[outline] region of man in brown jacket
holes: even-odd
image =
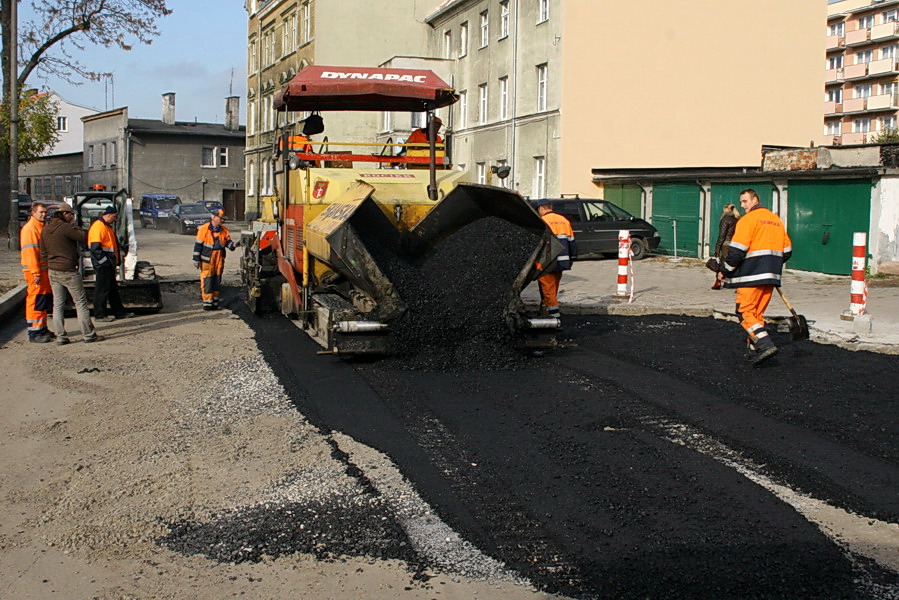
[[[75,306],[84,342],[89,343],[103,339],[96,332],[90,317],[85,290],[78,266],[80,258],[79,244],[86,244],[88,234],[74,223],[75,213],[70,205],[63,203],[44,228],[40,243],[42,261],[48,266],[49,277],[53,294],[53,328],[57,336],[56,343],[61,346],[70,342],[66,332],[64,316],[66,289],[71,296]]]

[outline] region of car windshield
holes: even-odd
[[[160,198],[156,200],[156,204],[158,209],[170,209],[179,203],[179,198]]]
[[[197,205],[182,205],[180,212],[181,216],[200,217],[208,217],[210,213],[203,205],[195,204]]]

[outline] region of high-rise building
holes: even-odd
[[[881,0],[830,0],[827,6],[828,10],[825,69],[824,126],[821,143],[827,145],[868,143],[879,139],[884,135],[897,129],[897,112],[899,108],[899,1]]]

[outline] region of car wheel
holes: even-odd
[[[646,244],[644,240],[640,238],[631,238],[631,248],[632,256],[634,260],[640,260],[645,258],[646,252]]]

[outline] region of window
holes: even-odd
[[[302,17],[303,21],[302,26],[302,43],[305,44],[312,40],[311,21],[311,9],[310,2],[307,1],[302,4]]]
[[[56,130],[62,132],[68,132],[68,118],[64,116],[57,116],[57,123]]]
[[[106,149],[107,151],[106,144],[100,144],[99,149],[100,147],[100,160],[99,164],[100,166],[104,166],[107,164]]]
[[[856,64],[866,64],[871,62],[872,58],[872,50],[863,50],[856,53]]]
[[[842,88],[832,88],[827,90],[826,95],[826,101],[833,102],[838,104],[842,103]]]
[[[255,41],[250,43],[248,51],[248,70],[251,75],[256,69],[257,67],[257,45]]]
[[[538,16],[537,23],[539,24],[544,22],[549,19],[549,0],[538,0]]]
[[[452,58],[453,45],[452,44],[452,32],[448,30],[444,32],[444,41],[443,58],[447,59]]]
[[[829,35],[833,36],[844,37],[845,25],[844,21],[843,22],[835,23],[830,25],[829,31]]]
[[[255,121],[255,110],[256,106],[255,101],[250,100],[247,104],[247,116],[246,131],[247,135],[254,135],[255,131],[254,123]]]
[[[109,157],[109,163],[112,167],[117,164],[117,143],[114,141],[110,142]]]
[[[841,135],[841,122],[838,120],[834,121],[829,121],[825,123],[825,130],[823,134],[836,136]]]
[[[486,184],[486,164],[482,162],[478,162],[480,163],[476,163],[477,181],[478,184]]]
[[[53,192],[55,197],[60,198],[63,194],[63,176],[54,176],[54,188]]]
[[[859,84],[854,87],[854,98],[870,98],[872,91],[872,84]]]
[[[543,111],[547,110],[547,88],[548,66],[547,64],[537,65],[537,111]]]
[[[880,117],[880,127],[881,131],[887,129],[897,129],[897,116],[888,116],[886,117]]]
[[[882,13],[882,23],[896,22],[899,18],[899,10],[895,9],[891,9]]]
[[[410,129],[416,129],[425,127],[426,123],[426,112],[411,112]]]
[[[468,115],[467,94],[467,90],[462,90],[459,95],[459,99],[458,103],[459,107],[459,115],[460,127],[465,128],[468,123]]]
[[[459,52],[458,56],[463,57],[467,55],[468,39],[468,22],[463,22],[460,27],[460,41]]]
[[[485,124],[488,119],[488,95],[487,84],[485,83],[478,86],[478,120],[479,124]]]
[[[255,172],[255,164],[251,161],[247,161],[246,172],[246,184],[247,194],[250,196],[255,196],[256,191]]]
[[[489,16],[488,11],[484,11],[480,13],[480,48],[486,47],[489,43]]]
[[[213,147],[202,147],[201,152],[201,167],[214,168],[215,164],[214,156],[215,156]]]
[[[88,150],[88,166],[89,168],[94,166],[94,147],[93,145],[89,145]]]
[[[545,157],[539,156],[534,158],[534,174],[533,187],[531,197],[534,198],[541,198],[545,197]]]
[[[500,119],[504,119],[508,118],[508,77],[507,76],[499,78],[499,99]]]
[[[272,173],[272,165],[270,160],[264,160],[261,186],[261,193],[264,195],[270,195],[273,188]]]
[[[218,167],[228,167],[228,147],[219,147],[218,150]]]
[[[859,25],[858,29],[871,29],[874,24],[874,15],[867,15],[865,16],[859,17],[859,22],[858,20]]]
[[[881,94],[886,95],[895,95],[899,89],[899,84],[896,82],[891,82],[889,83],[881,84]]]
[[[881,48],[881,59],[895,59],[896,55],[897,45],[893,44],[888,46]]]
[[[500,31],[499,40],[509,36],[509,0],[504,0],[500,2]]]
[[[859,118],[854,120],[853,125],[853,132],[858,133],[866,133],[870,131],[870,118]]]
[[[391,112],[387,111],[382,112],[382,125],[381,132],[387,132],[391,131],[391,126],[392,122],[391,117]]]
[[[829,57],[828,62],[828,69],[837,69],[843,67],[843,55],[837,55]]]

